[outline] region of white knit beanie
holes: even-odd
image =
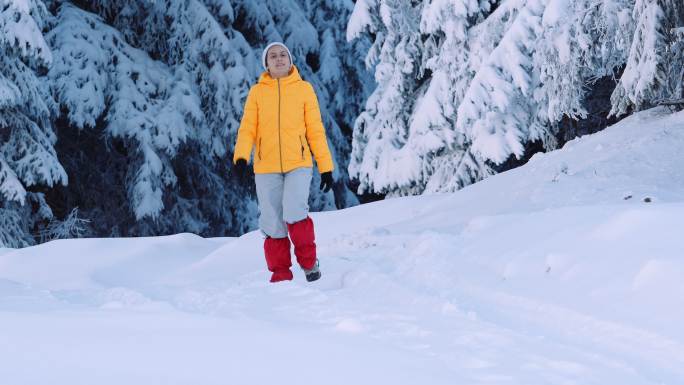
[[[267,53],[270,48],[276,45],[282,46],[286,51],[289,57],[290,61],[290,68],[291,68],[293,64],[293,60],[291,52],[285,44],[280,42],[273,42],[269,44],[268,44],[264,50],[263,49],[262,58],[262,64],[265,70],[268,71],[266,59]]]

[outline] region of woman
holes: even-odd
[[[259,227],[265,235],[264,250],[268,268],[272,273],[271,282],[294,279],[291,270],[290,239],[294,245],[297,261],[305,273],[307,281],[316,281],[321,275],[317,258],[313,223],[308,214],[308,202],[313,163],[311,153],[313,152],[321,177],[321,189],[326,193],[333,185],[333,161],[329,150],[316,96],[311,84],[302,80],[297,69],[292,63],[291,53],[284,44],[275,42],[268,45],[263,51],[262,63],[266,71],[262,73],[257,84],[250,89],[245,105],[242,120],[238,132],[234,156],[234,169],[241,181],[245,181],[247,166],[254,146],[254,168],[257,196],[260,210]]]

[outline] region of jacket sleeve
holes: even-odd
[[[306,83],[305,115],[306,133],[307,141],[312,151],[320,173],[333,171],[334,165],[328,145],[324,127],[322,121],[317,97],[313,88],[310,83]]]
[[[243,115],[237,135],[233,160],[233,164],[240,158],[250,161],[250,159],[253,147],[256,141],[256,135],[258,120],[258,113],[256,97],[256,87],[252,87],[249,92],[244,106]]]

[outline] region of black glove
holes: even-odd
[[[233,166],[233,172],[237,178],[240,183],[246,183],[247,181],[248,169],[247,161],[244,159],[238,159]]]
[[[320,188],[322,191],[327,193],[333,186],[334,181],[333,180],[332,172],[330,170],[329,172],[325,172],[321,174],[321,181]]]

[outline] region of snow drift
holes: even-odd
[[[684,384],[684,240],[681,235],[684,213],[684,173],[680,156],[684,143],[684,114],[655,108],[634,115],[599,133],[571,141],[561,150],[537,155],[523,167],[492,177],[457,192],[387,200],[335,212],[314,213],[323,278],[310,285],[298,271],[293,282],[269,285],[258,231],[238,238],[205,239],[189,234],[153,238],[60,240],[24,249],[0,249],[0,376],[6,384],[223,384],[227,383],[340,384]]]

